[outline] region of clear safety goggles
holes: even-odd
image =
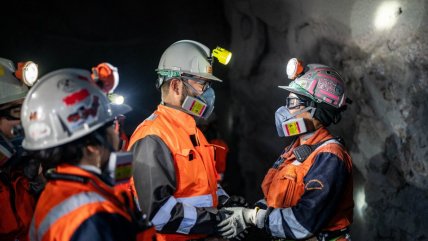
[[[295,109],[301,106],[307,106],[307,103],[308,101],[303,100],[297,97],[287,97],[285,106],[289,109]]]
[[[188,84],[188,80],[192,80],[196,82],[196,83],[202,87],[202,91],[204,91],[211,87],[211,83],[213,83],[209,80],[204,78],[202,78],[195,76],[184,74],[181,77],[182,79],[187,81]]]

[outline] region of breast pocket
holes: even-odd
[[[198,154],[192,149],[182,149],[180,152],[176,153],[174,157],[176,162],[176,169],[177,189],[181,190],[185,193],[191,193],[197,191],[197,186],[206,182],[206,178],[200,178],[203,176],[200,174],[205,172],[202,161]]]
[[[282,194],[277,198],[278,203],[281,203],[281,207],[288,207],[295,206],[300,199],[304,191],[304,185],[298,174],[295,166],[291,165],[287,165],[286,169],[285,167],[277,176],[278,188],[282,190],[278,192]]]

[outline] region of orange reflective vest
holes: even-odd
[[[49,180],[38,201],[32,222],[31,223],[29,236],[31,241],[36,240],[70,240],[78,228],[88,219],[92,216],[99,213],[106,213],[120,215],[129,221],[129,225],[133,225],[131,216],[126,207],[128,202],[128,206],[131,210],[135,207],[122,196],[115,192],[115,189],[104,182],[95,175],[76,166],[62,164],[56,168],[56,173],[76,178],[76,177],[86,181],[75,181],[62,178],[55,178]],[[150,228],[143,232],[136,235],[136,240],[148,241],[152,241],[154,237],[154,229]]]
[[[340,144],[335,142],[322,145],[312,152],[304,162],[299,165],[292,164],[296,159],[292,151],[296,147],[301,144],[298,139],[288,152],[284,153],[282,157],[285,161],[277,168],[270,168],[262,183],[262,189],[267,203],[269,207],[278,208],[288,208],[296,205],[305,191],[305,186],[304,179],[316,159],[317,154],[324,152],[332,153],[345,162],[348,170],[351,174],[352,162],[350,157]],[[352,176],[348,175],[351,180],[348,179],[347,186],[345,186],[342,200],[337,208],[335,213],[326,226],[321,230],[326,231],[332,231],[341,229],[349,226],[352,221],[353,197]],[[303,144],[313,145],[333,138],[324,127],[317,130],[315,134]]]
[[[153,118],[149,118],[139,125],[131,137],[129,148],[137,141],[149,135],[155,135],[161,138],[168,147],[172,155],[174,162],[176,179],[177,183],[176,190],[173,196],[182,200],[186,198],[209,197],[212,199],[213,206],[216,207],[218,202],[217,193],[217,173],[215,168],[214,155],[214,148],[206,139],[203,134],[196,126],[194,118],[188,114],[176,109],[162,105],[159,105],[157,110],[152,115]],[[158,234],[158,240],[182,240],[197,239],[205,237],[206,235]],[[190,135],[195,135],[195,139],[198,143],[194,146],[190,139]]]
[[[28,231],[35,207],[36,203],[36,197],[29,192],[30,188],[30,182],[21,172],[14,172],[10,178],[12,180],[0,180],[0,208],[1,212],[0,225],[0,240],[9,241],[13,241],[17,240],[22,241],[28,240]]]

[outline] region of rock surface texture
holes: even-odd
[[[355,221],[352,240],[428,240],[428,44],[428,21],[427,14],[428,2],[423,0],[393,1],[368,0],[350,1],[328,0],[323,1],[311,0],[296,1],[272,0],[226,0],[225,5],[226,17],[231,29],[231,49],[234,55],[229,72],[229,79],[232,96],[236,96],[231,106],[229,128],[235,131],[234,137],[237,142],[235,153],[244,179],[245,194],[252,201],[262,197],[259,185],[264,177],[264,173],[278,156],[287,141],[277,138],[274,123],[274,111],[285,102],[286,92],[276,86],[289,84],[285,71],[288,58],[297,57],[308,63],[322,63],[336,68],[345,78],[348,95],[354,102],[345,113],[341,123],[330,128],[336,134],[343,136],[354,160],[355,174]]]

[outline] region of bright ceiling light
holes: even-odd
[[[401,9],[399,3],[395,1],[387,1],[380,4],[378,8],[375,17],[374,26],[375,24],[376,29],[381,30],[386,30],[391,28],[396,24],[398,17],[401,13]]]

